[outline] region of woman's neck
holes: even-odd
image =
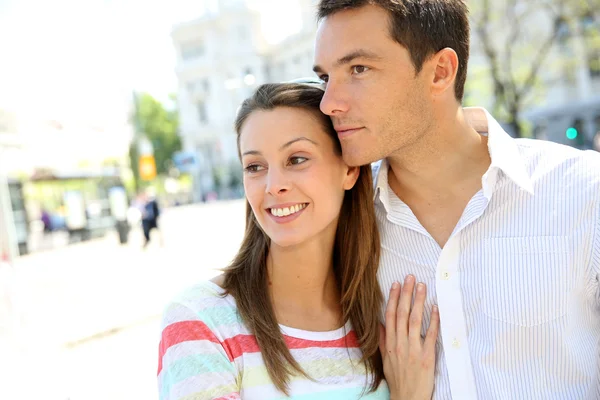
[[[301,245],[283,248],[272,243],[267,262],[270,295],[278,322],[284,325],[300,329],[318,331],[326,331],[339,328],[342,323],[341,312],[341,299],[333,268],[333,241],[312,240]]]

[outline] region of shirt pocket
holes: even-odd
[[[507,323],[525,327],[530,327],[543,324],[563,316],[567,312],[569,285],[569,258],[568,236],[546,236],[540,237],[493,238],[484,240],[482,275],[483,282],[482,299],[482,311],[491,318]]]

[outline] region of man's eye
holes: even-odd
[[[293,165],[298,165],[303,163],[307,161],[308,159],[304,157],[291,157],[290,160],[290,164]]]
[[[361,74],[369,70],[369,67],[364,66],[360,65],[358,65],[352,67],[352,72],[355,74]]]
[[[265,168],[261,166],[256,164],[251,164],[244,168],[245,171],[249,173],[255,173],[260,171]]]
[[[317,77],[324,82],[328,82],[329,76],[327,75],[321,75]]]

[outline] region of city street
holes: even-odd
[[[164,306],[175,294],[198,281],[211,278],[230,261],[238,247],[243,234],[245,209],[243,200],[173,208],[164,211],[160,221],[161,234],[156,234],[147,249],[142,249],[142,236],[139,229],[132,231],[128,245],[119,246],[116,234],[109,234],[105,238],[19,258],[13,265],[10,287],[14,294],[12,310],[16,309],[18,316],[0,330],[0,399],[13,400],[45,399],[52,400],[131,399],[156,400],[157,349],[159,338],[159,317]],[[12,336],[6,326],[12,327]]]

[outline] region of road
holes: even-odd
[[[13,400],[45,399],[50,400],[84,400],[103,399],[156,400],[157,349],[159,338],[159,317],[165,304],[177,293],[196,282],[211,278],[232,259],[242,238],[245,218],[244,201],[234,201],[166,209],[161,218],[161,235],[154,235],[152,245],[143,250],[140,230],[131,231],[129,244],[120,246],[114,233],[105,238],[19,258],[12,267],[10,288],[14,294],[12,310],[17,310],[11,324],[0,324],[0,399]]]

